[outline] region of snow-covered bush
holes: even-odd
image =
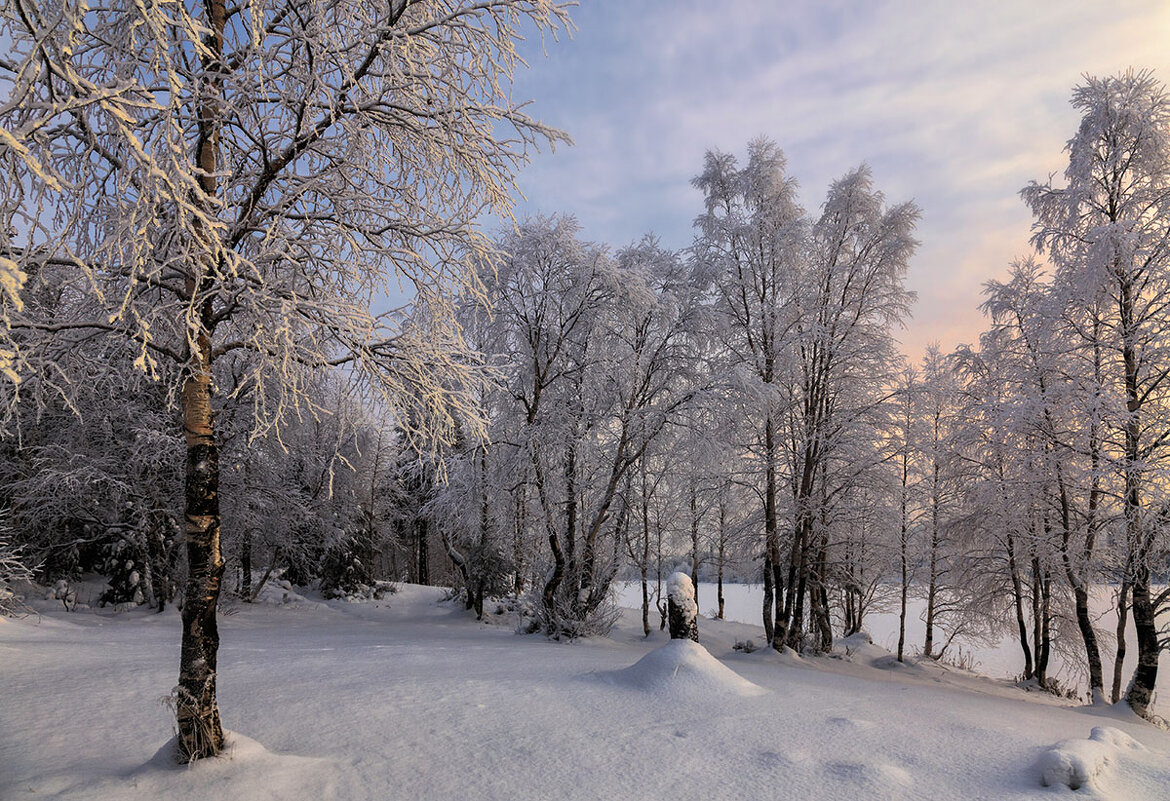
[[[550,638],[556,640],[571,640],[579,637],[604,636],[612,629],[620,615],[620,611],[613,597],[609,595],[595,605],[591,605],[583,615],[581,609],[574,609],[573,605],[559,598],[555,601],[550,611],[539,596],[531,599],[533,616],[535,624],[528,629],[531,633],[542,631]]]
[[[360,592],[374,583],[374,577],[370,568],[373,560],[373,548],[366,537],[360,534],[343,539],[326,552],[321,567],[320,589],[325,598],[340,598]]]
[[[7,540],[0,538],[0,616],[10,616],[16,613],[21,607],[22,599],[16,595],[12,585],[17,581],[28,580],[32,578],[32,571],[25,563],[22,558],[21,548],[11,546]]]
[[[398,586],[389,580],[378,580],[368,584],[357,584],[345,593],[329,596],[325,596],[353,603],[357,603],[383,600],[387,596],[398,592]]]
[[[145,600],[144,589],[138,554],[125,540],[119,539],[108,543],[108,552],[102,572],[109,576],[109,586],[99,598],[98,605],[121,607],[141,605]]]

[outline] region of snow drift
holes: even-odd
[[[1044,752],[1039,761],[1042,786],[1064,785],[1075,791],[1086,785],[1094,786],[1095,780],[1104,772],[1117,763],[1121,754],[1126,751],[1144,750],[1143,746],[1128,735],[1114,727],[1094,727],[1088,739],[1072,739],[1063,741]]]
[[[647,654],[629,668],[593,674],[601,680],[610,684],[627,687],[662,697],[674,699],[720,695],[751,696],[766,693],[763,688],[743,678],[714,657],[701,645],[689,639],[674,639]]]

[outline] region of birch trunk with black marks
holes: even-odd
[[[183,416],[187,453],[185,499],[185,527],[189,573],[182,612],[182,632],[179,682],[174,692],[180,761],[188,762],[220,753],[224,745],[224,736],[216,699],[217,657],[219,642],[216,611],[225,563],[220,548],[219,457],[215,439],[211,401],[211,376],[206,359],[210,356],[209,338],[202,336],[199,343],[201,361],[207,366],[192,373],[186,380],[182,394]]]
[[[191,333],[192,357],[182,388],[181,400],[187,456],[185,486],[185,528],[188,562],[188,578],[183,606],[180,671],[174,697],[178,734],[178,757],[183,763],[215,755],[224,748],[224,735],[216,698],[217,658],[219,643],[216,612],[225,564],[220,546],[219,463],[212,405],[212,336],[214,316],[210,292],[216,265],[206,254],[204,264],[192,265],[186,291],[197,304],[197,329]],[[224,67],[222,56],[226,11],[224,0],[207,0],[205,7],[210,31],[204,42],[206,50],[201,59],[206,81],[198,108],[198,141],[196,149],[202,203],[210,212],[217,190],[221,125],[219,107]]]

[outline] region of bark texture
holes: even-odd
[[[183,404],[187,453],[185,502],[187,550],[189,572],[182,613],[181,659],[179,681],[174,691],[180,761],[187,762],[219,753],[225,744],[216,697],[217,650],[219,643],[216,610],[225,564],[220,547],[220,515],[218,494],[219,458],[214,436],[211,406],[211,384],[209,373],[199,372],[188,378],[183,391]]]

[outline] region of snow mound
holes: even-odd
[[[868,666],[877,670],[910,673],[922,673],[923,668],[910,659],[900,662],[894,654],[875,643],[871,635],[863,630],[852,635],[838,639],[835,643],[830,657],[851,663]]]
[[[254,603],[276,606],[301,607],[314,608],[324,606],[299,593],[289,581],[282,579],[267,581],[254,600]]]
[[[1040,756],[1039,765],[1042,786],[1065,785],[1074,791],[1086,785],[1093,786],[1095,780],[1106,770],[1117,763],[1121,751],[1145,750],[1143,746],[1128,735],[1114,727],[1094,727],[1088,739],[1064,740],[1046,751]]]
[[[743,678],[714,657],[701,645],[689,639],[674,639],[647,654],[629,668],[595,674],[601,681],[642,691],[655,695],[672,698],[720,695],[753,696],[765,693],[764,689]]]
[[[890,652],[875,644],[870,634],[863,630],[835,641],[832,656],[847,661],[862,664],[871,664],[880,660],[884,660],[891,656]]]
[[[251,798],[256,799],[313,798],[330,797],[336,780],[326,777],[330,770],[329,759],[270,752],[259,742],[237,732],[225,731],[225,749],[218,757],[200,760],[187,765],[176,763],[177,738],[171,738],[148,762],[118,778],[112,778],[89,788],[95,798],[163,798],[173,801],[198,798]]]

